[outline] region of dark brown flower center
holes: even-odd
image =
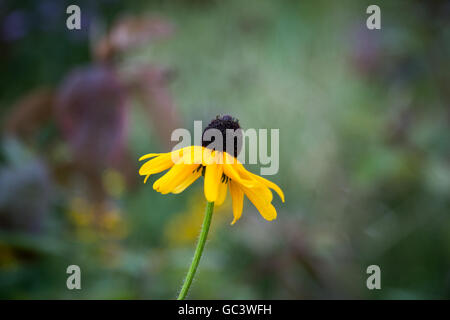
[[[203,132],[202,139],[202,146],[210,148],[216,150],[220,148],[215,140],[215,134],[205,135],[208,129],[216,129],[220,131],[222,138],[222,147],[220,151],[227,151],[235,157],[237,157],[241,149],[242,143],[242,133],[240,129],[239,121],[229,115],[225,115],[220,117],[218,116],[210,122]],[[229,145],[230,150],[226,149]]]

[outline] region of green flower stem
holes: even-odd
[[[207,202],[205,213],[205,216],[203,222],[201,231],[195,252],[194,257],[187,274],[181,290],[177,299],[178,300],[183,300],[186,296],[190,287],[194,277],[204,249],[211,222],[214,205],[214,202]]]

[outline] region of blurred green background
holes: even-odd
[[[243,216],[233,227],[229,201],[215,212],[209,241],[189,298],[202,299],[316,299],[320,298],[417,299],[450,298],[450,7],[448,1],[381,1],[381,30],[366,29],[368,1],[225,1],[203,0],[152,1],[4,1],[0,1],[0,111],[2,127],[0,151],[0,299],[175,299],[192,256],[205,205],[201,179],[180,195],[160,195],[138,176],[138,158],[145,153],[170,151],[170,132],[177,127],[193,128],[193,120],[207,122],[220,113],[236,116],[244,128],[280,128],[280,171],[270,178],[286,192],[285,204],[273,197],[279,218],[267,223],[246,199]],[[69,31],[66,27],[66,7],[74,2],[81,7],[82,29]],[[66,268],[73,264],[80,265],[82,290],[66,289]],[[366,289],[366,268],[373,264],[381,266],[381,290]],[[258,166],[247,166],[252,172],[259,173]]]

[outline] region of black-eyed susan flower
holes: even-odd
[[[236,136],[233,135],[233,148],[230,154],[226,146],[228,139],[227,135],[230,128],[233,132],[240,128],[238,121],[228,115],[214,119],[203,132],[202,146],[190,146],[167,153],[152,153],[142,156],[139,160],[148,160],[139,170],[140,175],[145,176],[144,183],[148,180],[151,175],[167,170],[169,171],[154,182],[153,188],[163,194],[171,193],[176,194],[181,193],[199,178],[204,175],[204,194],[207,201],[206,211],[195,254],[182,288],[177,299],[184,299],[190,287],[201,257],[205,244],[211,221],[214,205],[221,205],[226,198],[229,189],[232,199],[233,217],[232,225],[242,216],[244,195],[246,195],[265,219],[269,221],[274,220],[277,216],[276,210],[272,204],[273,195],[270,189],[274,190],[284,203],[284,195],[281,189],[275,184],[246,170],[242,164],[237,159],[239,143],[236,143]],[[218,130],[222,138],[221,149],[212,141],[207,141],[205,134],[209,128]]]
[[[234,156],[226,152],[226,139],[224,137],[223,150],[212,150],[205,146],[191,146],[167,153],[153,153],[142,156],[139,160],[152,159],[143,164],[138,173],[145,176],[145,183],[151,175],[170,169],[167,173],[153,183],[153,188],[163,194],[173,193],[178,195],[203,175],[204,179],[204,192],[207,202],[213,202],[216,206],[222,204],[226,198],[229,189],[232,198],[233,216],[232,225],[241,217],[243,208],[244,195],[246,195],[265,219],[269,221],[274,220],[278,214],[272,203],[272,189],[277,193],[284,203],[284,195],[281,189],[274,183],[250,172],[237,160],[237,144],[234,145]],[[237,121],[228,116],[213,120],[205,130],[212,128],[220,130],[225,137],[227,129],[240,129]],[[203,145],[209,143],[204,141]]]

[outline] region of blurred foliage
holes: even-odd
[[[229,204],[214,212],[212,232],[189,298],[225,299],[382,298],[450,298],[450,72],[450,7],[446,1],[399,1],[382,3],[382,30],[370,31],[365,28],[367,1],[218,1],[208,0],[146,1],[78,1],[82,11],[82,31],[68,31],[65,26],[67,1],[0,1],[0,112],[2,123],[0,160],[0,298],[166,299],[175,297],[192,256],[204,208],[201,181],[181,194],[162,196],[138,179],[138,157],[144,153],[168,150],[171,129],[181,126],[192,129],[194,120],[208,121],[218,114],[231,114],[239,119],[244,128],[280,128],[280,172],[272,178],[286,192],[286,203],[275,200],[278,216],[276,222],[265,222],[249,203],[245,203],[243,218],[231,228],[232,215]],[[382,267],[382,290],[369,291],[366,287],[366,268],[373,263]],[[66,268],[75,263],[82,269],[82,291],[66,289]],[[258,166],[248,166],[257,173]]]

